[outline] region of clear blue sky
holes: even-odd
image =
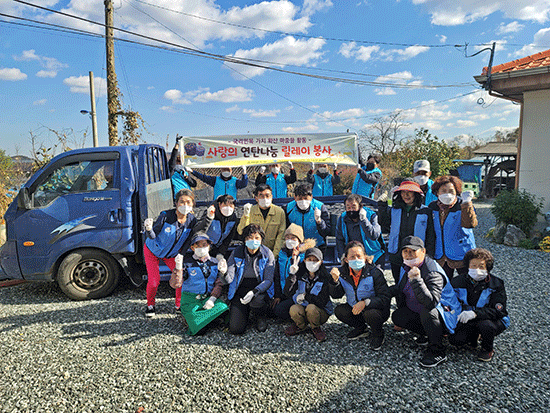
[[[486,140],[498,129],[508,130],[519,126],[519,106],[488,96],[473,79],[489,61],[489,52],[465,59],[464,43],[470,55],[494,41],[498,42],[494,64],[500,64],[550,48],[550,1],[546,0],[399,0],[308,0],[255,2],[208,0],[115,0],[115,27],[217,55],[260,60],[262,64],[300,73],[340,78],[332,81],[234,64],[143,45],[116,41],[116,69],[125,107],[140,112],[147,125],[146,141],[164,144],[168,136],[171,145],[176,135],[204,135],[297,132],[330,132],[367,130],[374,119],[400,109],[409,124],[405,136],[422,126],[441,138],[451,139],[469,134]],[[46,143],[54,141],[47,129],[60,131],[72,129],[78,138],[88,129],[87,145],[91,145],[91,120],[79,110],[90,109],[88,71],[94,71],[100,145],[107,145],[105,78],[105,44],[103,38],[23,26],[37,24],[0,16],[0,148],[11,154],[29,154],[31,131]],[[0,13],[103,34],[102,27],[11,1],[1,1]],[[32,3],[103,24],[103,0],[28,0]],[[115,32],[119,38],[172,48],[125,33]],[[366,81],[372,84],[350,84],[342,80]]]

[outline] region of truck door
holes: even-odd
[[[30,210],[18,210],[15,222],[17,246],[21,271],[25,279],[44,279],[44,274],[51,274],[55,261],[66,252],[84,247],[95,247],[110,251],[121,240],[124,211],[121,209],[119,152],[102,152],[100,153],[85,153],[67,156],[47,166],[29,189],[32,206]]]

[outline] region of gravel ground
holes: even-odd
[[[181,317],[172,313],[172,291],[166,282],[159,289],[157,306],[161,313],[153,320],[144,319],[145,291],[123,286],[107,299],[84,302],[70,302],[54,284],[25,284],[0,290],[0,334],[1,362],[0,411],[5,412],[239,412],[286,411],[290,412],[365,411],[409,412],[430,411],[453,412],[550,412],[550,351],[549,306],[547,273],[550,268],[550,254],[490,244],[482,237],[494,223],[487,204],[478,203],[477,208],[480,224],[476,232],[477,245],[491,249],[496,258],[494,273],[505,279],[512,326],[495,340],[495,357],[491,363],[479,363],[471,352],[449,348],[447,362],[429,371],[417,366],[421,353],[408,333],[395,333],[390,323],[386,324],[386,342],[380,352],[370,352],[367,341],[347,342],[344,336],[349,329],[331,316],[326,327],[328,340],[318,345],[311,334],[288,338],[283,335],[284,325],[272,321],[266,333],[261,334],[252,329],[240,337],[231,336],[218,327],[199,337],[184,336]]]

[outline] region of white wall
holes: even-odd
[[[519,177],[519,190],[524,189],[538,197],[544,197],[544,202],[543,212],[550,211],[550,90],[539,90],[541,91],[524,92],[524,101],[521,148],[520,170]]]

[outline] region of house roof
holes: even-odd
[[[488,142],[487,144],[473,151],[476,156],[517,156],[517,148],[516,143],[504,142]]]
[[[508,72],[550,66],[550,49],[545,51],[509,62],[505,63],[495,66],[493,66],[491,72],[492,74]],[[487,75],[488,67],[484,67],[481,75]]]

